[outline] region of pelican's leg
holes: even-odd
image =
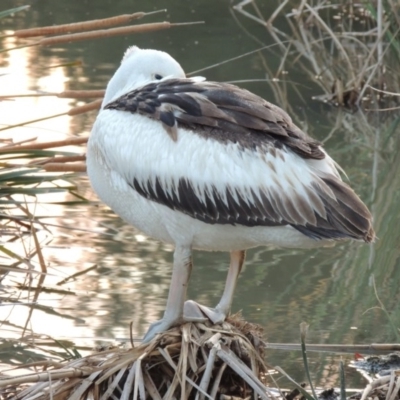
[[[215,324],[223,323],[230,311],[237,280],[245,260],[245,250],[241,251],[231,251],[230,256],[230,264],[224,291],[222,296],[218,304],[214,309],[206,307],[192,301],[185,301],[185,321],[188,315],[194,317],[202,313],[196,314],[195,309],[199,310],[211,320]]]
[[[148,342],[154,338],[157,334],[165,331],[174,326],[178,325],[183,322],[183,310],[186,297],[188,283],[192,268],[192,264],[191,247],[178,246],[175,248],[172,275],[166,308],[162,319],[151,324],[146,334],[143,339],[144,343]]]

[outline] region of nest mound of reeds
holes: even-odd
[[[14,378],[0,378],[0,386],[4,388],[0,394],[1,399],[68,399],[72,400],[89,399],[168,399],[191,399],[220,398],[226,396],[238,398],[270,398],[265,382],[267,366],[264,360],[264,347],[262,339],[262,328],[244,321],[239,315],[234,315],[221,325],[213,325],[209,323],[186,323],[159,335],[149,343],[128,349],[113,348],[95,352],[90,355],[41,372]]]

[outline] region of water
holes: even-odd
[[[400,325],[398,280],[400,272],[398,219],[400,178],[399,131],[389,136],[387,128],[388,122],[382,117],[347,114],[312,101],[310,97],[321,92],[301,69],[287,65],[288,74],[284,83],[250,82],[241,85],[286,108],[301,127],[320,140],[325,139],[336,124],[337,129],[326,144],[326,149],[346,171],[353,187],[373,211],[378,239],[372,246],[356,243],[340,243],[334,247],[315,250],[260,248],[249,251],[245,270],[240,277],[233,307],[234,311],[242,310],[244,318],[263,325],[268,342],[299,342],[299,324],[304,320],[310,324],[308,342],[313,343],[365,344],[397,341],[395,329]],[[38,302],[47,308],[33,312],[30,326],[35,333],[72,339],[79,346],[92,346],[94,339],[110,340],[128,338],[131,320],[134,337],[141,337],[151,322],[161,317],[167,296],[171,271],[172,247],[148,238],[125,224],[103,204],[55,205],[57,201],[75,200],[72,195],[59,194],[40,198],[49,203],[38,206],[36,211],[49,226],[50,232],[40,233],[48,272],[44,285],[49,291],[41,293]],[[189,73],[273,42],[261,26],[239,17],[248,34],[239,25],[228,1],[213,2],[209,0],[184,2],[169,1],[166,15],[148,17],[140,22],[167,20],[174,22],[205,21],[202,25],[180,27],[148,34],[82,42],[50,48],[29,48],[4,54],[0,64],[10,75],[0,78],[0,93],[24,93],[29,90],[102,89],[116,68],[126,47],[132,43],[144,48],[157,48],[170,52]],[[88,1],[50,2],[39,0],[24,3],[32,5],[31,10],[2,22],[4,30],[72,22],[140,11],[150,11],[165,8],[165,2],[157,1],[118,2],[106,0]],[[188,296],[206,305],[214,305],[222,292],[228,263],[228,254],[195,252],[194,269]],[[1,133],[16,140],[37,136],[45,141],[74,136],[88,136],[96,113],[81,116],[57,118]],[[227,81],[271,78],[266,72],[265,65],[275,72],[281,62],[277,54],[265,51],[200,73],[212,80]],[[79,103],[66,99],[40,98],[0,103],[0,123],[9,124],[62,112]],[[337,384],[339,355],[327,353],[310,354],[313,377],[319,385]],[[271,365],[279,365],[301,382],[304,378],[300,352],[270,351],[267,356]],[[29,311],[27,307],[7,305],[4,301],[0,317],[22,327]],[[13,275],[2,281],[8,293],[12,290],[14,296],[29,300],[33,297],[14,285],[18,277]],[[85,175],[76,180],[79,194],[96,201]],[[2,336],[7,337],[18,331],[12,325],[2,324]],[[84,63],[77,67],[49,67],[80,59]],[[86,273],[59,285],[62,279],[88,269]],[[356,385],[362,381],[350,370],[350,382]],[[268,16],[276,6],[272,3],[261,9]],[[16,5],[14,1],[2,1],[2,10]],[[11,45],[11,39],[2,38],[2,46]],[[250,35],[263,42],[257,44]]]

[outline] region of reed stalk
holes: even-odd
[[[108,18],[87,21],[53,26],[49,26],[34,28],[18,30],[13,33],[14,37],[23,38],[52,35],[57,35],[75,32],[103,29],[111,26],[127,24],[133,20],[140,19],[149,14],[142,12],[137,12],[137,13],[121,15]]]

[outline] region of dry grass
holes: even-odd
[[[223,396],[233,396],[237,398],[272,399],[265,381],[268,371],[264,358],[264,347],[262,339],[262,329],[258,326],[243,321],[239,315],[235,315],[222,325],[213,327],[210,323],[188,323],[160,335],[149,343],[126,350],[115,348],[103,349],[83,358],[60,364],[46,365],[33,373],[17,377],[0,377],[1,399],[25,400],[30,399],[119,399],[137,398],[170,399],[212,399]]]
[[[379,0],[375,2],[364,2],[356,3],[343,0],[332,2],[305,0],[298,3],[296,8],[292,8],[293,3],[288,0],[283,1],[275,11],[266,19],[257,6],[256,0],[244,0],[234,7],[238,13],[264,26],[280,50],[281,62],[279,68],[271,74],[277,81],[293,67],[300,69],[321,88],[323,94],[315,97],[315,99],[337,106],[342,106],[353,111],[359,108],[368,109],[396,109],[399,105],[399,97],[393,94],[400,93],[400,80],[398,72],[398,65],[400,61],[400,3],[392,0]],[[278,26],[282,26],[282,17],[288,27],[283,32]]]
[[[317,391],[313,394],[305,390],[305,385],[295,382],[279,367],[274,368],[288,379],[295,388],[291,391],[270,388],[270,383],[276,388],[278,379],[269,374],[274,371],[265,363],[264,346],[261,327],[246,322],[238,314],[231,317],[222,325],[216,326],[209,323],[188,323],[170,330],[160,335],[149,343],[125,349],[115,346],[100,346],[85,357],[72,357],[72,361],[60,361],[50,357],[34,362],[20,365],[7,371],[14,372],[13,376],[7,376],[6,372],[0,373],[0,400],[64,400],[99,399],[103,400],[142,399],[192,399],[199,400],[208,399],[235,400],[245,399],[286,400],[330,400],[337,399],[339,390],[333,388]],[[400,392],[400,371],[393,369],[388,375],[375,377],[364,374],[368,381],[365,389],[357,392],[350,390],[351,395],[347,400],[398,400]],[[328,346],[308,345],[307,350],[317,347],[317,351],[337,351],[344,352],[355,351],[351,346],[340,345],[332,349]],[[23,375],[15,376],[15,371],[21,368],[33,371]],[[376,350],[391,350],[394,345],[376,345]],[[45,338],[36,338],[37,346],[46,342]],[[380,357],[370,357],[376,362]],[[381,359],[386,366],[385,361],[389,356]],[[369,364],[368,357],[363,364]]]

